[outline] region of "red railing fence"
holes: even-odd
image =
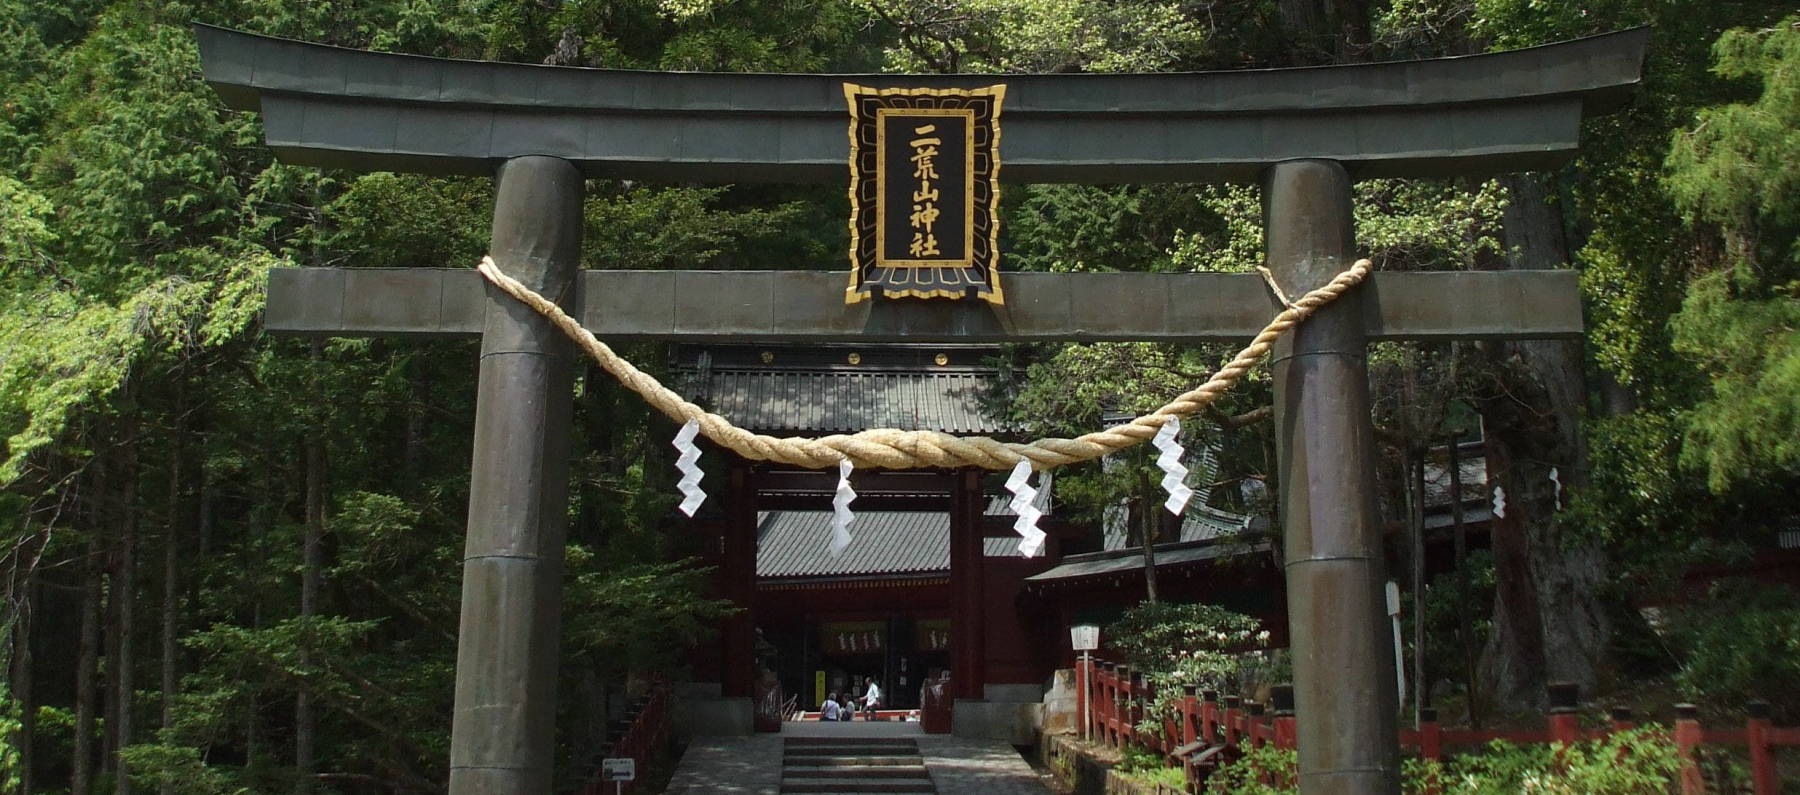
[[[649,763],[668,744],[671,725],[670,694],[667,683],[659,680],[652,684],[629,718],[617,722],[610,733],[606,751],[593,761],[594,767],[588,783],[582,790],[582,795],[610,795],[635,792],[635,782],[616,783],[599,781],[599,758],[633,758],[637,776],[641,779],[646,775]]]
[[[1127,665],[1085,660],[1077,666],[1077,724],[1089,741],[1119,750],[1131,744],[1162,754],[1167,762],[1185,769],[1189,791],[1198,793],[1209,771],[1242,755],[1246,749],[1270,745],[1291,750],[1296,744],[1293,689],[1285,685],[1273,687],[1268,705],[1186,686],[1158,725],[1144,729],[1146,710],[1157,700],[1155,690]],[[1777,748],[1800,746],[1800,728],[1773,727],[1768,703],[1754,702],[1746,706],[1747,721],[1742,728],[1705,729],[1700,726],[1697,706],[1677,704],[1672,738],[1683,762],[1680,775],[1681,795],[1704,795],[1707,791],[1699,763],[1699,748],[1705,745],[1747,748],[1753,795],[1780,795],[1781,785],[1776,763]],[[1613,708],[1606,726],[1595,729],[1581,728],[1578,687],[1560,682],[1548,688],[1549,708],[1543,729],[1482,730],[1441,727],[1434,709],[1421,709],[1419,728],[1400,730],[1399,744],[1422,758],[1444,760],[1446,747],[1478,747],[1499,739],[1517,744],[1570,743],[1604,738],[1635,726],[1629,709]]]

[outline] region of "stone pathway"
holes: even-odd
[[[1002,742],[972,740],[946,735],[923,735],[918,740],[920,751],[939,793],[953,794],[974,793],[981,795],[1047,795],[1048,791],[1016,749]]]
[[[784,740],[790,737],[906,737],[915,740],[938,792],[950,795],[1045,795],[1048,791],[1012,745],[921,733],[918,723],[852,723],[828,724],[808,722],[786,724],[782,733],[739,737],[696,737],[682,757],[666,792],[672,795],[703,795],[709,793],[729,793],[747,795],[780,795]]]

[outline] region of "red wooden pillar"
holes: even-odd
[[[980,470],[962,469],[955,474],[950,513],[951,557],[951,587],[955,614],[952,620],[953,690],[957,699],[978,700],[985,698],[985,663],[984,544],[981,521],[985,506],[981,495]]]
[[[1779,795],[1780,781],[1769,736],[1771,708],[1767,702],[1758,701],[1747,704],[1746,740],[1752,776],[1752,790],[1755,795]]]
[[[724,620],[721,633],[721,676],[722,694],[726,697],[752,697],[755,676],[754,605],[757,540],[754,482],[748,462],[736,461],[731,465],[722,545],[723,549],[721,570],[724,596],[742,611]]]
[[[1681,763],[1680,776],[1680,790],[1683,795],[1705,795],[1705,785],[1698,765],[1697,752],[1702,733],[1698,718],[1698,706],[1691,704],[1677,704],[1675,708],[1676,714],[1674,737]]]

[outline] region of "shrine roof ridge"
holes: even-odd
[[[1648,29],[1640,28],[1520,50],[1432,59],[1333,66],[1184,73],[944,75],[656,72],[472,61],[354,50],[196,25],[207,80],[230,107],[263,112],[269,145],[289,163],[354,169],[486,174],[505,158],[536,153],[570,159],[591,176],[699,181],[830,182],[844,179],[848,151],[843,81],[881,87],[973,87],[1005,82],[1003,180],[1019,182],[1095,182],[1251,179],[1266,164],[1299,157],[1338,158],[1358,176],[1419,176],[1548,168],[1572,156],[1582,115],[1616,110],[1639,84]]]

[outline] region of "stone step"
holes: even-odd
[[[846,746],[823,746],[788,744],[784,749],[787,754],[809,756],[890,754],[919,754],[918,746],[897,744]]]
[[[916,793],[936,793],[935,786],[928,780],[835,779],[794,779],[784,778],[780,786],[783,793],[857,793],[880,792]]]
[[[925,767],[920,765],[879,765],[841,766],[786,766],[783,770],[783,776],[789,778],[899,778],[928,779],[929,775]]]
[[[784,767],[845,767],[906,765],[923,766],[923,758],[914,754],[910,755],[831,756],[786,756],[783,761]]]

